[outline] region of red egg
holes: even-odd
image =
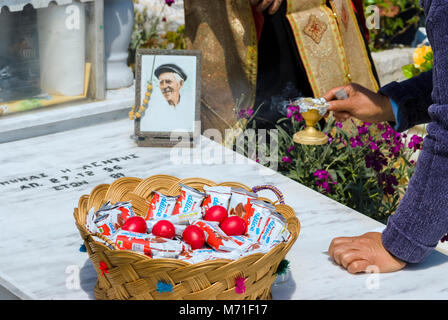
[[[238,235],[242,235],[246,233],[246,229],[247,227],[246,223],[241,217],[237,216],[231,216],[226,219],[220,224],[220,227],[224,232],[225,233],[230,236]]]
[[[188,225],[185,229],[182,235],[182,239],[188,244],[190,245],[192,249],[199,249],[203,247],[205,243],[205,235],[202,229],[201,230],[198,226],[192,225]]]
[[[173,239],[175,235],[175,228],[172,222],[171,222],[167,220],[160,220],[153,226],[152,230],[152,234],[156,236],[159,236],[164,238]]]
[[[146,233],[147,231],[147,226],[146,222],[144,218],[139,216],[132,216],[134,217],[129,217],[125,222],[122,227],[122,229],[127,231],[141,233]]]
[[[228,216],[228,212],[226,208],[222,206],[218,205],[209,208],[206,212],[204,216],[204,220],[209,221],[215,221],[220,223],[225,220]]]

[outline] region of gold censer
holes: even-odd
[[[296,101],[296,103],[300,108],[300,112],[303,117],[305,121],[306,126],[303,130],[296,132],[293,136],[293,141],[300,144],[309,145],[322,145],[328,143],[329,140],[327,135],[320,131],[316,127],[317,123],[321,120],[327,111],[329,106],[325,99],[302,98]]]

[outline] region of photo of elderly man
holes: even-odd
[[[193,132],[194,127],[196,104],[196,57],[192,56],[182,56],[146,55],[142,57],[141,76],[141,92],[145,92],[145,89],[151,82],[154,88],[148,104],[148,108],[141,119],[140,130],[143,132]]]
[[[185,74],[181,68],[174,64],[165,64],[158,67],[154,72],[159,82],[160,89],[162,94],[165,98],[169,105],[175,108],[179,105],[180,101],[180,91],[183,85],[187,78],[186,74]]]

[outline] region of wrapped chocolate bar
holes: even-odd
[[[248,204],[245,205],[245,212],[242,218],[243,218],[246,223],[247,227],[247,236],[254,241],[258,240],[271,213],[275,212],[275,207],[271,204],[261,200],[250,200]]]
[[[196,220],[191,223],[197,226],[204,231],[206,243],[211,247],[217,250],[224,251],[243,250],[246,245],[248,244],[226,235],[220,228],[218,223],[210,221],[200,220]]]
[[[229,210],[229,215],[237,215],[241,217],[242,217],[244,213],[244,206],[249,203],[249,200],[253,200],[258,198],[257,194],[246,190],[241,188],[231,188],[231,197],[229,203],[228,212]]]
[[[179,238],[182,238],[183,233],[185,230],[187,226],[188,225],[178,224],[174,224],[175,230],[175,236]]]
[[[204,186],[204,189],[207,195],[202,204],[203,214],[205,214],[207,210],[211,207],[218,205],[228,209],[229,203],[231,196],[231,187],[221,186],[211,186],[213,187]]]
[[[98,231],[95,222],[97,216],[93,206],[88,213],[86,217],[86,221],[85,226],[87,230],[91,233],[95,233]]]
[[[200,249],[195,250],[182,252],[179,256],[179,259],[193,264],[201,262],[219,259],[237,260],[241,256],[240,252],[236,250],[232,251],[221,251],[210,248],[204,248]]]
[[[167,196],[159,192],[154,191],[154,195],[150,203],[147,214],[145,220],[165,218],[170,216],[173,214],[177,201],[179,197],[177,196]]]
[[[176,258],[184,251],[191,251],[191,248],[186,244],[178,240],[172,240],[147,234],[138,233],[121,230],[116,233],[114,238],[116,247],[121,250],[130,250],[144,254],[153,258]]]
[[[95,214],[96,216],[94,222],[97,228],[97,232],[107,237],[112,237],[123,225],[128,218],[135,216],[132,206],[130,202],[118,202],[114,204],[108,202],[100,208]]]
[[[240,257],[242,257],[257,253],[267,254],[265,253],[267,253],[274,247],[281,242],[277,241],[275,242],[274,242],[270,245],[264,245],[257,242],[252,242],[254,243],[243,250],[240,254]]]
[[[282,241],[280,240],[274,240],[272,241],[268,244],[263,244],[257,241],[255,241],[246,236],[230,236],[235,240],[237,240],[244,243],[244,245],[240,251],[240,257],[241,257],[256,253],[266,253],[268,252],[274,247]]]
[[[192,264],[210,260],[214,259],[212,254],[217,251],[211,248],[200,248],[202,249],[197,249],[189,251],[184,251],[179,255],[178,259]]]
[[[203,201],[206,196],[206,194],[188,186],[180,184],[181,188],[181,194],[178,199],[174,210],[173,215],[176,215],[182,213],[186,213],[196,211],[200,211],[201,206]]]
[[[277,241],[282,241],[287,240],[289,236],[289,232],[287,229],[287,223],[286,218],[275,212],[270,214],[262,231],[257,241],[261,244],[265,245],[269,245]]]
[[[238,260],[241,256],[241,252],[240,250],[226,251],[220,251],[216,250],[215,252],[211,253],[211,256],[213,260],[218,259]]]
[[[167,220],[173,223],[173,224],[186,225],[190,224],[190,220],[191,221],[199,219],[202,219],[203,215],[200,209],[196,211],[193,211],[189,212],[176,214],[166,218],[166,220]]]

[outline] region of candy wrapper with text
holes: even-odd
[[[149,206],[147,214],[144,220],[155,219],[159,219],[168,217],[172,215],[174,211],[176,203],[179,197],[177,196],[167,196],[159,192],[155,191],[154,190],[154,194]]]
[[[205,214],[209,208],[213,207],[218,205],[228,209],[229,203],[231,196],[231,187],[221,186],[216,186],[212,187],[204,186],[204,189],[207,195],[202,204],[203,214]]]
[[[126,220],[130,217],[136,216],[135,215],[130,202],[118,202],[114,204],[108,202],[100,208],[95,214],[95,218],[94,223],[97,228],[97,232],[107,237],[111,237],[119,230],[120,230]]]
[[[275,212],[275,207],[269,203],[259,200],[250,200],[244,207],[245,212],[242,218],[243,218],[246,223],[247,227],[247,231],[246,233],[249,238],[255,241],[258,240],[271,213]]]
[[[258,197],[256,193],[250,192],[244,189],[240,188],[231,188],[231,197],[229,203],[228,209],[229,215],[237,215],[241,217],[243,216],[244,210],[244,206],[251,200],[257,199]]]
[[[174,215],[196,211],[201,211],[202,202],[206,196],[206,194],[199,191],[186,185],[180,184],[181,188],[181,194],[176,204],[173,214]]]
[[[119,250],[130,250],[144,254],[153,258],[176,258],[184,251],[191,251],[191,248],[185,243],[178,240],[172,240],[148,234],[144,234],[120,230],[115,236],[115,244]]]

